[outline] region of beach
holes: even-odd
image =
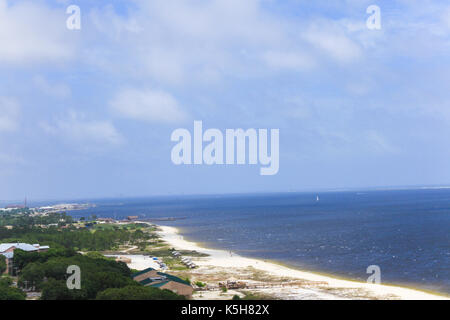
[[[243,257],[228,251],[206,248],[202,247],[195,243],[184,239],[179,233],[178,228],[160,225],[158,233],[165,242],[177,250],[195,251],[209,255],[205,257],[188,257],[199,267],[189,272],[194,280],[225,281],[230,278],[255,284],[253,292],[277,299],[336,299],[340,300],[349,299],[435,300],[450,299],[445,296],[404,287],[389,285],[367,283],[341,279],[326,275],[303,271],[281,265],[274,262]],[[241,295],[243,293],[232,291],[226,294],[212,290],[196,295],[193,299],[226,299],[235,294]]]
[[[104,255],[107,257],[120,258],[124,258],[128,260],[126,263],[130,269],[138,270],[140,271],[149,268],[158,269],[159,271],[160,267],[159,264],[154,261],[151,257],[145,255],[137,254],[112,254],[110,255]]]

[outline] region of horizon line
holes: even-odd
[[[121,199],[135,199],[146,198],[165,197],[169,198],[174,197],[195,197],[218,196],[233,196],[254,195],[277,194],[311,193],[326,192],[338,192],[361,191],[384,191],[417,190],[450,189],[450,184],[441,184],[437,185],[408,185],[386,186],[349,187],[319,188],[307,188],[299,190],[269,191],[243,192],[204,193],[188,193],[166,194],[130,195],[121,194],[113,196],[109,195],[92,197],[84,196],[75,197],[41,198],[34,199],[24,195],[25,198],[12,200],[10,199],[0,199],[0,203],[8,203],[21,204],[26,197],[28,203],[37,202],[55,202],[74,201],[85,200],[83,201],[94,200]]]

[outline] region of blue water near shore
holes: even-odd
[[[381,282],[409,286],[450,294],[450,189],[424,189],[417,190],[362,191],[221,196],[175,197],[105,200],[94,200],[98,207],[70,213],[75,217],[92,215],[121,218],[131,215],[148,218],[172,217],[181,219],[174,221],[161,221],[156,224],[179,227],[183,236],[190,240],[201,243],[205,246],[232,251],[243,256],[275,260],[300,269],[326,273],[340,277],[362,281],[367,279],[366,269],[370,265],[378,265],[381,269]]]

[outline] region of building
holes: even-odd
[[[131,221],[131,220],[135,220],[138,219],[138,216],[128,216],[127,219]]]
[[[168,274],[160,272],[152,268],[149,268],[132,275],[133,280],[138,282],[145,286],[150,286],[162,289],[167,289],[173,292],[186,297],[187,298],[192,298],[193,289],[190,283],[175,276]]]
[[[14,252],[17,248],[18,249],[28,252],[38,252],[47,251],[49,248],[49,246],[41,246],[38,244],[16,243],[4,243],[0,244],[0,254],[4,256],[5,256],[6,260],[7,268],[5,272],[6,273],[11,273],[13,269],[13,262]]]

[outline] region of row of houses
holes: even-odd
[[[181,259],[181,262],[189,268],[193,269],[197,267],[197,265],[192,262],[191,259],[184,257],[184,258],[182,257],[180,252],[174,250],[173,252],[172,250],[172,255]]]
[[[28,252],[39,252],[46,251],[51,247],[47,246],[42,246],[38,244],[18,243],[1,243],[0,246],[0,254],[4,256],[5,256],[6,260],[7,269],[6,269],[5,273],[10,274],[12,273],[14,268],[13,263],[14,251],[17,249],[22,250]]]

